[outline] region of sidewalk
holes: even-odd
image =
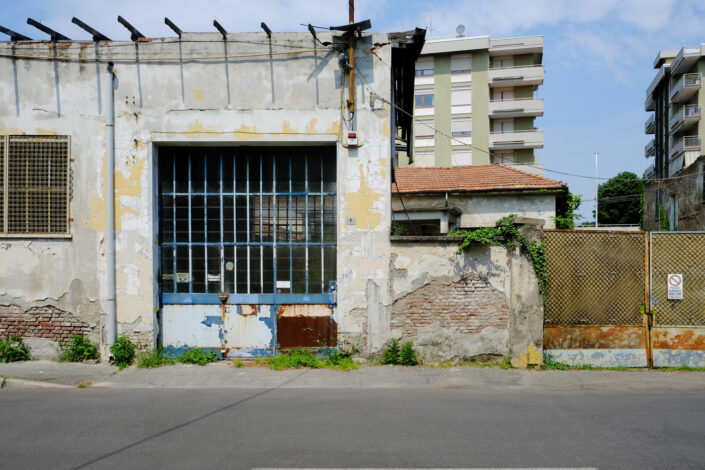
[[[20,363],[0,364],[1,388],[76,388],[80,384],[94,388],[248,388],[252,389],[279,388],[381,389],[386,388],[497,390],[571,391],[576,390],[607,391],[680,391],[705,390],[705,372],[663,372],[656,370],[632,371],[543,371],[512,369],[460,367],[446,368],[374,366],[363,366],[358,370],[347,372],[323,369],[297,369],[278,371],[257,367],[234,368],[229,361],[202,366],[181,364],[152,369],[138,369],[134,365],[120,372],[117,367],[103,364],[61,363],[49,361],[30,361]]]

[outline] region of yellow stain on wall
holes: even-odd
[[[317,122],[318,119],[314,118],[310,121],[307,132],[309,134],[314,134],[315,132],[315,126]]]
[[[194,89],[194,99],[197,100],[203,100],[203,90],[201,89]]]
[[[244,124],[237,129],[233,132],[234,137],[244,140],[263,137],[259,132],[258,134],[256,127],[251,128]]]
[[[289,122],[285,120],[283,122],[282,130],[283,134],[295,134],[297,131],[293,128],[291,127]]]
[[[192,136],[204,133],[217,134],[222,134],[222,131],[217,131],[211,128],[207,128],[202,125],[198,119],[196,119],[190,129],[184,132],[184,134]]]
[[[384,137],[389,137],[390,135],[390,130],[389,125],[387,121],[384,121],[382,125],[382,132]]]
[[[327,129],[327,133],[337,135],[340,139],[341,133],[341,126],[339,121],[336,121],[331,124],[331,126]]]
[[[132,116],[132,114],[128,113],[124,113],[124,117],[125,121],[129,122],[131,120]]]
[[[539,365],[543,363],[543,355],[536,347],[534,343],[531,343],[524,352],[523,352],[516,358],[512,359],[512,366],[520,368],[525,368],[529,365]]]
[[[54,130],[49,130],[40,128],[36,128],[34,132],[38,135],[57,135],[57,132]]]
[[[372,190],[367,184],[363,169],[363,164],[359,164],[360,180],[360,187],[357,191],[349,193],[345,196],[345,217],[354,217],[356,220],[356,228],[362,230],[369,230],[377,228],[382,220],[383,215],[381,212],[372,210],[373,203],[383,197],[383,193]]]

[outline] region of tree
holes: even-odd
[[[557,197],[557,207],[555,220],[556,228],[561,229],[575,229],[575,220],[582,218],[582,216],[574,211],[577,210],[581,203],[582,196],[571,194],[569,190]]]
[[[604,183],[598,186],[598,198],[599,224],[632,224],[636,225],[641,223],[642,214],[641,199],[644,187],[644,180],[631,172],[622,172]]]

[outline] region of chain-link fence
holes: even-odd
[[[705,325],[705,232],[694,233],[684,232],[652,232],[650,236],[651,276],[650,280],[651,290],[651,308],[654,315],[654,324],[661,326],[694,326]],[[682,299],[668,300],[668,280],[669,274],[682,274]]]
[[[554,231],[550,230],[545,233],[548,278],[546,290],[545,324],[568,325],[574,324],[605,325],[641,325],[643,320],[640,310],[645,301],[645,276],[646,232]]]

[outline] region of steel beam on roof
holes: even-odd
[[[11,41],[19,41],[32,40],[32,39],[28,37],[7,28],[0,26],[0,33],[10,36]]]
[[[136,41],[140,39],[146,39],[146,37],[133,26],[128,22],[122,16],[118,16],[117,20],[131,33],[131,40]]]
[[[111,39],[96,30],[88,25],[77,18],[73,16],[72,22],[91,34],[94,42],[105,41],[111,41]]]
[[[30,18],[27,19],[27,24],[31,25],[50,36],[52,41],[55,42],[59,40],[65,40],[70,41],[70,38],[69,38],[46,26]]]

